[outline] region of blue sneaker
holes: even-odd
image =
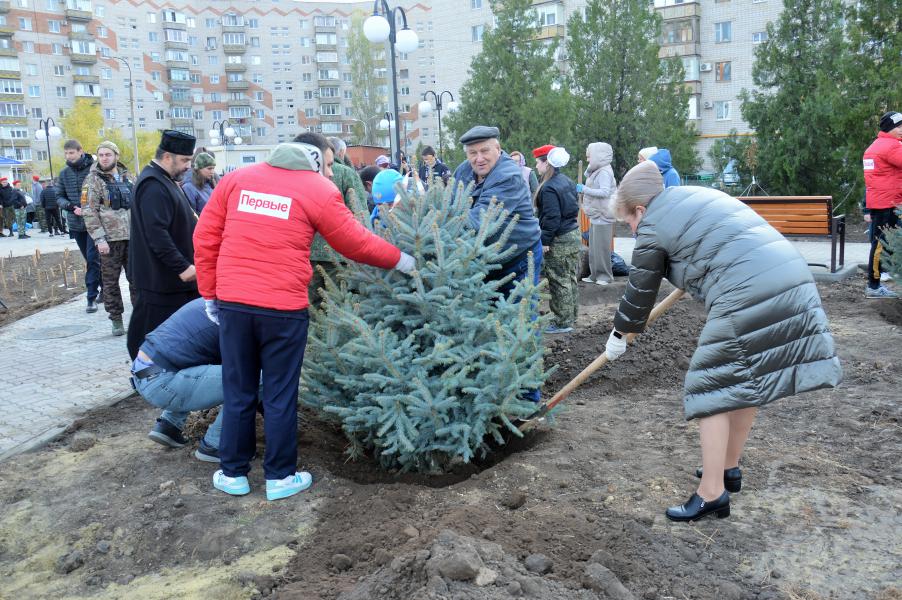
[[[266,486],[267,500],[272,501],[289,497],[308,489],[312,484],[312,476],[309,472],[300,471],[283,479],[271,480],[266,480]]]
[[[213,477],[213,484],[215,488],[231,495],[240,496],[248,494],[251,490],[246,476],[233,477],[225,476],[222,470],[217,470]]]

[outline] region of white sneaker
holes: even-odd
[[[866,285],[866,293],[865,297],[869,299],[894,299],[899,297],[897,293],[889,289],[882,285],[877,288],[873,289]]]
[[[222,470],[217,470],[213,477],[213,483],[214,487],[228,494],[238,496],[249,494],[250,489],[247,477],[243,476],[235,477],[231,477],[225,476]]]
[[[309,472],[300,471],[283,479],[271,480],[266,480],[266,486],[267,500],[271,501],[286,498],[308,489],[312,484],[312,476]]]
[[[590,277],[585,277],[580,280],[587,283],[596,283],[596,281]]]
[[[882,282],[886,282],[893,281],[894,279],[892,275],[890,273],[886,272],[882,272],[880,277],[880,281]]]
[[[606,286],[610,284],[610,282],[608,281],[602,280],[598,280],[594,282],[597,283],[595,284],[602,286]]]

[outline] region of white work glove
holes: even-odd
[[[416,270],[416,261],[412,256],[402,252],[400,258],[398,262],[394,268],[400,271],[405,274],[409,275]]]
[[[625,351],[627,347],[627,343],[626,336],[615,330],[613,330],[606,344],[606,355],[609,361],[613,361],[620,357]]]
[[[220,324],[219,317],[219,309],[217,303],[215,299],[211,300],[204,300],[205,307],[205,311],[208,318],[214,323],[218,325]]]

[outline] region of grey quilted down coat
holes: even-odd
[[[766,403],[801,392],[835,386],[841,381],[842,371],[815,283],[805,260],[786,239],[746,205],[719,191],[697,187],[672,187],[653,198],[638,228],[629,281],[614,320],[616,330],[626,333],[643,331],[663,278],[705,303],[708,315],[685,379],[684,410],[687,420]]]

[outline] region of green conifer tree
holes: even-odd
[[[700,163],[695,149],[696,133],[692,125],[687,124],[689,94],[683,83],[683,68],[677,59],[662,60],[658,57],[661,19],[646,3],[629,0],[591,0],[586,4],[585,17],[576,11],[568,22],[568,43],[569,83],[574,105],[577,143],[581,157],[584,148],[591,142],[602,141],[610,143],[614,151],[613,167],[618,177],[635,164],[638,150],[646,146],[666,147],[671,151],[674,166],[682,173],[694,172]]]
[[[743,90],[742,115],[756,131],[758,143],[758,178],[771,194],[810,195],[828,194],[843,198],[843,181],[848,178],[847,165],[843,164],[843,146],[846,134],[836,120],[842,109],[842,83],[838,76],[845,45],[843,34],[843,8],[840,0],[784,0],[784,7],[777,22],[767,25],[768,40],[756,48],[752,79],[758,88],[754,91]],[[856,166],[860,178],[860,156]]]
[[[454,140],[471,127],[478,124],[497,126],[501,133],[501,143],[505,149],[518,149],[526,155],[532,148],[549,143],[568,145],[573,122],[567,93],[561,89],[560,74],[555,62],[556,43],[547,44],[537,37],[539,30],[531,0],[491,0],[491,6],[495,21],[494,27],[487,25],[482,41],[482,50],[471,62],[468,78],[460,92],[461,107],[447,117],[448,129]]]
[[[484,279],[516,250],[500,251],[514,224],[504,227],[505,214],[497,203],[485,211],[478,231],[468,225],[469,202],[455,201],[455,189],[435,183],[425,195],[401,192],[402,199],[395,209],[375,225],[375,231],[417,259],[418,269],[412,277],[351,262],[342,267],[341,284],[327,282],[323,308],[313,313],[302,380],[301,399],[325,418],[339,423],[351,443],[351,457],[371,451],[384,468],[411,471],[442,471],[454,460],[468,461],[486,452],[489,437],[502,444],[505,432],[520,435],[511,420],[531,414],[537,405],[520,397],[527,390],[541,388],[545,378],[541,332],[548,318],[536,316],[541,289],[528,278],[518,284],[509,298],[501,298],[495,290],[506,280],[489,282]],[[368,223],[365,213],[358,210],[358,217]],[[456,197],[467,198],[461,188]]]

